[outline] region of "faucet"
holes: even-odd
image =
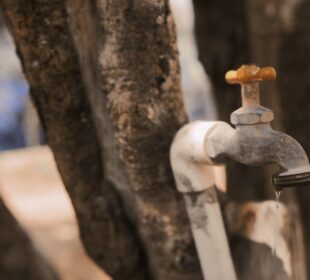
[[[205,279],[210,280],[222,279],[227,280],[236,280],[236,275],[232,260],[215,187],[213,167],[216,165],[227,164],[231,159],[250,166],[261,166],[276,163],[279,167],[279,172],[272,176],[272,180],[275,190],[279,191],[287,187],[296,187],[310,184],[310,167],[308,157],[299,143],[287,134],[273,130],[270,124],[274,116],[271,110],[260,105],[259,82],[276,79],[276,71],[271,67],[260,68],[254,65],[243,65],[237,70],[228,71],[225,76],[226,81],[231,84],[241,84],[242,107],[231,113],[231,121],[235,128],[223,121],[198,121],[188,124],[181,128],[174,138],[170,151],[170,160],[178,191],[183,194],[203,274]]]
[[[278,131],[273,130],[270,124],[274,116],[271,110],[260,105],[259,82],[265,80],[274,80],[276,77],[276,72],[273,68],[269,67],[260,68],[254,65],[244,65],[236,71],[228,71],[225,77],[227,82],[231,84],[241,83],[242,107],[235,111],[231,115],[231,122],[237,128],[233,129],[225,124],[221,124],[218,128],[219,130],[214,129],[206,139],[205,145],[207,152],[214,162],[219,162],[231,159],[235,160],[246,165],[259,166],[275,163],[279,166],[280,171],[272,176],[272,181],[276,190],[280,190],[286,187],[296,187],[310,184],[310,167],[308,158],[302,146],[294,139],[288,135]],[[220,134],[221,129],[225,130],[225,134],[227,138],[223,139]]]

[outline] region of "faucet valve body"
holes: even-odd
[[[274,116],[273,111],[265,107],[259,105],[259,106],[246,107],[242,107],[235,111],[231,114],[231,123],[236,126],[241,125],[250,125],[262,123],[270,123],[274,118]]]

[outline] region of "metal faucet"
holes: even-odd
[[[273,119],[273,111],[260,105],[259,81],[272,80],[276,79],[276,71],[270,67],[260,68],[254,65],[244,65],[237,70],[227,72],[225,77],[227,82],[231,84],[241,83],[242,107],[232,113],[231,121],[235,129],[225,122],[217,121],[198,121],[188,124],[181,128],[174,138],[170,151],[170,160],[178,191],[184,196],[194,238],[204,278],[208,280],[233,280],[237,279],[230,252],[222,216],[215,189],[214,165],[225,164],[231,159],[247,165],[258,166],[275,163],[279,165],[280,171],[272,176],[273,186],[278,191],[286,187],[296,187],[310,183],[310,167],[307,155],[299,143],[290,136],[272,129],[270,123]]]
[[[298,142],[288,135],[278,131],[273,130],[270,124],[274,116],[271,110],[260,105],[259,82],[266,80],[274,80],[276,77],[276,72],[273,68],[269,67],[260,68],[254,65],[244,65],[237,70],[227,72],[225,77],[227,82],[231,84],[241,83],[242,107],[235,111],[231,115],[231,122],[237,128],[233,129],[228,125],[224,124],[213,131],[206,138],[205,146],[208,154],[214,162],[223,162],[227,159],[232,159],[244,164],[249,165],[258,166],[275,163],[279,165],[280,171],[271,178],[276,191],[286,187],[296,187],[310,183],[310,167],[308,158],[304,150]],[[225,138],[221,136],[223,131],[225,131]]]

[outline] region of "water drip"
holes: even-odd
[[[277,241],[277,232],[278,228],[276,224],[275,223],[274,230],[274,247],[272,249],[272,255],[274,256],[276,255]],[[276,209],[278,212],[279,208],[280,198],[282,191],[283,190],[275,190],[276,202]]]

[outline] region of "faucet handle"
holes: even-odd
[[[260,105],[259,81],[268,80],[274,80],[276,77],[276,72],[274,68],[270,67],[266,67],[260,68],[255,65],[244,65],[235,71],[228,71],[225,76],[226,80],[229,84],[241,84],[241,89],[242,107],[235,111],[231,115],[231,122],[235,125],[249,125],[261,123],[270,123],[273,118],[273,111]]]
[[[251,83],[256,81],[275,80],[276,76],[276,72],[274,68],[270,67],[265,67],[261,68],[255,65],[244,65],[239,68],[240,69],[235,70],[231,70],[226,73],[225,77],[226,81],[230,84],[244,84]]]

